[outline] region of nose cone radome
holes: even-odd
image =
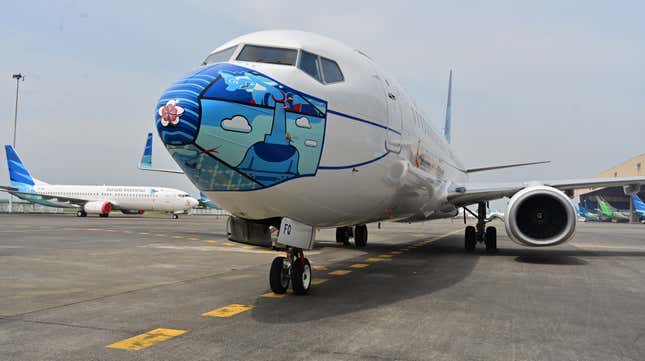
[[[257,71],[232,64],[220,63],[204,67],[172,85],[162,96],[157,105],[156,124],[160,137],[174,159],[198,188],[209,191],[244,191],[265,188],[299,177],[314,176],[317,171],[324,142],[326,124],[327,102],[292,88]]]

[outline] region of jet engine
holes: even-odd
[[[105,214],[105,215],[109,214],[112,209],[112,205],[110,202],[100,201],[93,201],[85,204],[83,208],[86,213],[91,214]]]
[[[576,220],[576,212],[569,198],[561,191],[552,187],[544,186],[530,186],[518,192],[510,199],[505,218],[505,225],[507,233],[512,240],[521,245],[533,247],[551,246],[563,243],[570,239],[575,232]]]

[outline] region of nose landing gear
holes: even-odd
[[[277,257],[273,260],[270,271],[270,286],[272,291],[277,294],[283,294],[287,291],[290,282],[292,287],[294,294],[303,295],[307,293],[311,285],[312,273],[312,269],[309,260],[304,257],[303,249],[288,247],[286,253],[286,257]]]
[[[493,253],[497,251],[497,233],[495,227],[486,227],[486,212],[487,206],[486,202],[479,202],[477,215],[476,215],[466,208],[464,206],[464,210],[470,213],[477,218],[477,223],[475,227],[471,226],[467,226],[465,230],[464,244],[466,252],[471,252],[475,250],[477,243],[484,243],[487,253]],[[464,212],[464,223],[466,216]]]

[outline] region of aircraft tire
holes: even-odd
[[[349,227],[339,227],[337,228],[336,229],[336,242],[339,243],[343,243],[344,245],[348,245],[350,236]]]
[[[486,250],[488,253],[492,253],[497,251],[497,232],[495,227],[487,227],[485,233],[485,242]]]
[[[108,214],[102,213],[98,215],[102,218],[106,218],[110,215]]]
[[[476,230],[474,226],[467,226],[465,229],[465,251],[470,252],[474,251],[476,246],[477,240]]]
[[[172,219],[177,219],[180,217],[176,214],[173,214],[172,217]]]
[[[86,217],[87,215],[87,213],[81,210],[80,210],[78,211],[77,212],[77,217]]]
[[[354,241],[357,248],[361,248],[366,246],[367,245],[368,235],[367,226],[365,225],[357,225],[355,228],[354,235],[355,233]]]
[[[272,291],[277,294],[283,294],[287,291],[289,284],[290,280],[288,270],[283,267],[284,263],[285,257],[276,257],[273,261],[270,270],[270,286]]]
[[[311,284],[312,272],[309,260],[306,257],[302,263],[298,258],[294,260],[291,267],[291,282],[294,294],[301,295],[306,294],[309,290]]]

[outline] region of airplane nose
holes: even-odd
[[[327,102],[292,88],[257,71],[232,64],[220,63],[201,68],[173,84],[159,99],[155,115],[156,126],[160,136],[170,153],[189,178],[202,190],[215,191],[242,191],[259,189],[275,185],[295,178],[315,175],[321,157],[326,125]]]
[[[194,198],[190,198],[190,204],[191,208],[194,208],[198,206],[199,205],[199,201],[198,200]]]

